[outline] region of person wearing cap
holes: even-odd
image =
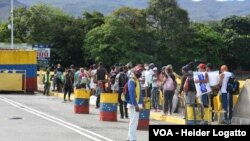
[[[152,83],[151,96],[152,109],[153,108],[155,112],[160,111],[159,98],[159,90],[157,82],[158,80],[158,71],[157,67],[155,67],[153,68],[154,74],[153,74],[151,79]]]
[[[220,89],[222,96],[222,107],[225,112],[224,115],[224,120],[221,122],[224,124],[230,124],[231,122],[232,115],[233,109],[233,97],[231,93],[230,95],[227,91],[227,85],[229,78],[233,75],[232,73],[228,71],[228,67],[226,65],[222,65],[221,68],[221,73],[219,77],[219,86],[222,88]],[[228,107],[229,104],[229,109]],[[228,115],[229,112],[229,117]]]
[[[139,117],[139,111],[143,106],[143,99],[142,95],[140,82],[139,79],[143,70],[142,66],[138,65],[133,69],[133,77],[129,79],[128,84],[129,100],[127,106],[129,113],[129,119],[130,117],[129,126],[128,136],[127,140],[130,141],[136,141],[136,130],[138,125]]]
[[[205,76],[204,79],[195,80],[195,83],[201,83],[205,84],[209,82],[208,74],[206,70],[206,65],[204,64],[199,64],[198,67],[197,66],[199,72],[205,72]],[[201,96],[201,101],[203,106],[207,107],[208,105],[208,96],[209,95],[205,94]]]
[[[208,73],[206,71],[206,65],[201,63],[201,65],[200,63],[197,67],[199,72],[204,72],[205,74],[204,78],[203,79],[199,79],[194,81],[196,83],[204,84],[204,85],[209,82]],[[201,117],[203,121],[201,122],[205,121],[203,120],[204,116],[204,107],[208,107],[209,105],[209,100],[208,93],[204,94],[200,96],[201,107],[202,107],[201,109],[202,115]]]

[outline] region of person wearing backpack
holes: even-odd
[[[139,119],[139,112],[141,107],[142,109],[143,105],[143,99],[141,91],[141,87],[139,79],[141,76],[141,72],[142,74],[143,69],[141,65],[136,65],[133,70],[133,74],[132,78],[130,78],[128,82],[128,86],[129,98],[127,106],[129,113],[130,118],[129,125],[128,137],[127,140],[130,141],[135,141],[136,139],[136,130],[138,125]]]
[[[124,102],[121,97],[122,97],[123,89],[128,80],[127,74],[124,71],[123,67],[120,67],[119,69],[119,73],[116,75],[114,87],[116,88],[114,88],[118,93],[118,99],[119,105],[119,109],[121,116],[122,120],[124,117],[124,110],[125,112],[125,117],[128,118],[127,104],[125,100]]]
[[[225,112],[224,115],[224,120],[221,122],[224,124],[230,124],[231,122],[232,115],[233,109],[233,95],[229,93],[228,94],[227,87],[227,86],[229,79],[232,75],[232,73],[228,71],[228,67],[226,65],[222,65],[221,68],[221,73],[219,77],[219,86],[222,88],[220,89],[222,96],[222,107]],[[229,108],[228,106],[229,104]]]
[[[196,96],[196,91],[195,84],[193,76],[193,72],[191,71],[189,72],[188,73],[186,77],[186,79],[184,83],[183,89],[185,93],[185,103],[188,104],[195,104]]]

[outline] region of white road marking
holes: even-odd
[[[33,114],[45,119],[67,128],[78,133],[95,141],[114,141],[110,139],[86,129],[84,129],[78,126],[68,122],[55,117],[42,112],[34,109],[22,104],[4,97],[0,96],[0,100],[1,100],[14,106],[18,108]],[[101,139],[103,140],[100,140]]]

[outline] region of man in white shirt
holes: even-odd
[[[232,73],[230,72],[228,72],[228,67],[226,65],[222,65],[221,68],[221,72],[220,77],[219,84],[221,88],[220,91],[221,89],[222,99],[222,106],[224,110],[225,111],[227,111],[224,114],[224,121],[222,123],[226,124],[230,124],[231,122],[232,115],[233,109],[233,97],[231,93],[230,95],[227,91],[227,84],[229,79],[232,75]],[[229,104],[229,109],[228,107]],[[229,117],[228,115],[229,112]]]

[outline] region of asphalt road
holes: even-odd
[[[69,102],[63,103],[62,100],[57,97],[50,96],[48,97],[38,93],[34,95],[10,94],[4,94],[0,95],[0,141],[53,141],[57,140],[62,141],[124,141],[127,139],[128,127],[128,119],[119,119],[118,117],[118,122],[105,122],[99,120],[99,110],[92,106],[90,108],[90,114],[75,114],[73,110],[74,106],[74,102]],[[148,141],[148,131],[137,131],[137,137],[138,141]],[[156,121],[150,121],[150,124],[168,124],[162,122]]]

